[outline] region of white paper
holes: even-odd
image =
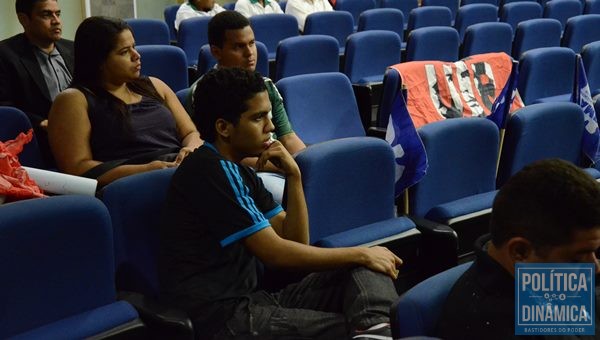
[[[97,184],[97,180],[83,177],[70,175],[41,169],[27,167],[23,167],[27,172],[30,178],[34,180],[38,186],[46,192],[57,194],[77,194],[95,196]]]

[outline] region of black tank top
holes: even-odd
[[[90,146],[91,146],[93,159],[104,162],[112,160],[133,158],[142,154],[168,148],[180,148],[181,144],[178,138],[174,117],[166,106],[154,98],[143,96],[141,102],[128,105],[129,115],[129,121],[123,124],[118,116],[120,114],[111,109],[107,100],[100,99],[89,91],[83,90],[88,103],[88,116],[90,120],[91,128]]]

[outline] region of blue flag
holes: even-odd
[[[406,107],[404,91],[399,91],[392,108],[386,132],[386,140],[391,146],[394,152],[396,165],[395,180],[395,192],[396,196],[401,195],[404,190],[416,183],[420,181],[426,172],[427,166],[427,157],[424,147]]]
[[[511,73],[498,97],[495,100],[492,106],[490,114],[487,118],[493,121],[497,125],[499,129],[504,129],[514,99],[517,93],[518,73],[518,62],[513,60],[512,65]]]
[[[575,103],[581,106],[584,114],[584,120],[585,128],[582,140],[582,152],[595,164],[600,158],[599,150],[600,138],[600,133],[598,126],[596,115],[584,66],[581,56],[577,54],[577,60],[575,82],[574,89],[571,100]]]

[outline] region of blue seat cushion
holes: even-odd
[[[535,100],[532,104],[542,103],[555,102],[570,102],[571,100],[571,93],[567,93],[567,94],[558,95],[554,96],[539,98]]]
[[[453,201],[441,204],[429,210],[425,217],[430,220],[445,224],[449,221],[458,217],[482,211],[486,209],[490,209],[493,205],[493,201],[498,191],[493,191],[470,196]]]
[[[375,83],[382,83],[384,75],[382,74],[380,75],[369,76],[359,79],[357,83],[359,85],[367,85]]]
[[[330,235],[319,240],[314,244],[317,246],[330,248],[341,247],[348,247],[362,245],[379,240],[390,238],[414,229],[416,232],[416,226],[409,218],[403,217],[398,217],[362,226],[342,232]]]
[[[112,329],[132,321],[138,318],[138,313],[128,302],[122,301],[118,301],[113,303],[63,319],[23,333],[13,336],[12,339],[83,339]]]

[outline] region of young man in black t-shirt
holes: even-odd
[[[308,217],[299,168],[292,157],[280,142],[271,140],[272,123],[268,115],[271,107],[264,81],[258,73],[248,70],[224,68],[208,72],[198,85],[194,119],[206,143],[186,158],[174,175],[168,195],[161,231],[161,253],[159,263],[162,298],[186,310],[192,318],[197,338],[208,339],[281,339],[300,338],[340,339],[345,338],[368,339],[391,339],[389,324],[389,307],[397,297],[391,278],[396,278],[401,260],[385,247],[363,247],[328,249],[308,246]],[[257,259],[270,266],[290,269],[319,271],[274,295],[257,289],[258,274],[256,268]],[[261,169],[269,161],[281,169],[287,179],[287,208],[285,212],[272,198],[252,169],[239,164],[240,159],[258,155],[257,169]]]

